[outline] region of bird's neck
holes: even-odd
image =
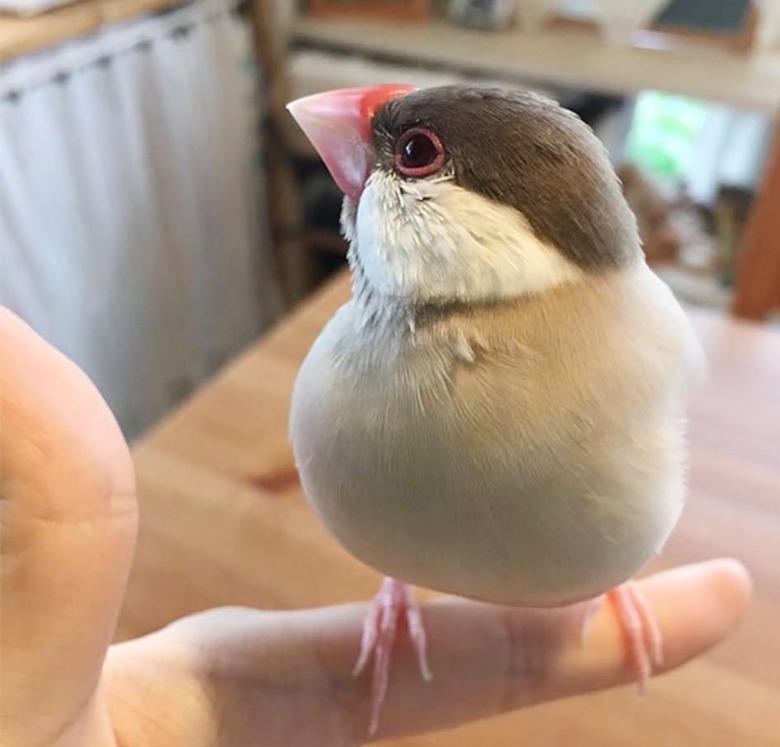
[[[518,299],[508,298],[486,301],[475,300],[470,303],[459,300],[445,301],[441,299],[425,300],[383,294],[372,286],[362,266],[358,254],[351,245],[348,256],[352,277],[352,289],[353,299],[363,328],[383,333],[390,330],[401,333],[414,332],[434,323],[453,317],[462,316],[468,309],[481,308],[493,308],[512,304]]]
[[[413,328],[417,312],[416,305],[404,298],[388,296],[379,292],[371,285],[360,260],[359,254],[352,243],[347,256],[352,276],[351,287],[354,301],[364,328],[376,327],[397,326]]]

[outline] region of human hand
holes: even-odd
[[[131,642],[110,646],[133,554],[137,521],[133,468],[128,449],[106,404],[82,372],[8,312],[0,313],[0,452],[2,456],[0,579],[0,732],[4,747],[255,747],[332,747],[357,744],[366,737],[369,712],[369,683],[351,677],[366,605],[358,604],[294,612],[271,612],[234,608],[212,610],[178,620],[163,630]],[[423,604],[434,681],[422,682],[410,647],[399,646],[378,738],[442,728],[540,702],[612,686],[634,679],[614,617],[607,609],[596,612],[583,643],[578,632],[584,607],[542,611],[515,610],[455,599],[443,599]],[[716,644],[737,624],[747,604],[751,585],[744,569],[735,561],[719,560],[662,573],[639,582],[663,630],[666,669],[672,669]]]

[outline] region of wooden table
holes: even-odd
[[[282,609],[330,604],[371,597],[380,579],[341,550],[318,522],[301,495],[287,439],[288,402],[297,368],[320,328],[348,295],[347,279],[341,276],[256,344],[135,447],[142,515],[137,557],[119,629],[120,639],[148,632],[182,615],[215,605],[240,604]],[[681,670],[653,682],[650,696],[641,701],[630,688],[548,705],[441,734],[393,743],[432,747],[576,745],[582,747],[777,747],[780,743],[780,347],[780,333],[715,315],[696,313],[692,317],[712,361],[712,376],[692,405],[692,470],[690,504],[663,557],[652,569],[723,555],[737,556],[749,566],[757,583],[755,600],[744,625],[721,647]]]

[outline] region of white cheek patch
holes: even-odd
[[[533,232],[525,217],[514,209],[460,187],[447,177],[409,182],[381,172],[373,172],[361,197],[351,238],[355,243],[366,278],[376,292],[417,301],[434,300],[490,301],[521,296],[583,278],[582,271],[557,250],[540,240]]]

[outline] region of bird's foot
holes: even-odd
[[[379,718],[388,687],[391,656],[396,637],[398,619],[404,617],[416,653],[421,675],[424,680],[429,681],[432,677],[427,659],[425,630],[419,606],[414,599],[411,586],[386,576],[365,618],[359,656],[353,671],[353,676],[358,677],[368,664],[369,659],[373,658],[373,667],[371,691],[371,709],[369,735],[375,734],[378,728]]]
[[[609,591],[607,596],[613,607],[624,636],[630,665],[635,674],[640,692],[644,692],[653,669],[661,666],[663,662],[663,643],[661,631],[647,602],[633,582],[629,581]]]

